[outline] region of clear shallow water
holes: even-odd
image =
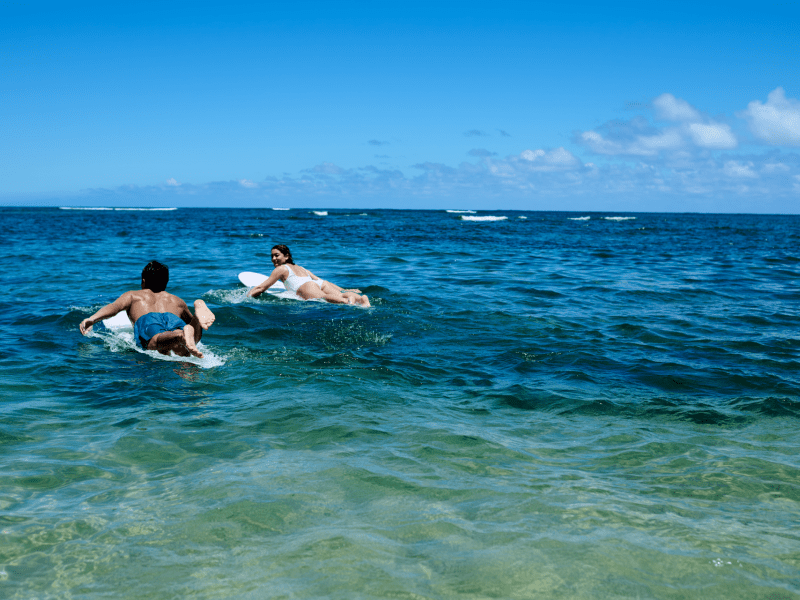
[[[798,417],[800,217],[695,215],[410,211],[265,210],[89,211],[5,208],[0,213],[0,595],[10,598],[764,598],[800,598],[800,485]],[[136,351],[121,335],[80,336],[79,321],[138,282],[142,266],[155,257],[171,266],[170,290],[189,301],[202,296],[218,317],[203,343],[214,361],[170,362]],[[247,301],[235,275],[242,270],[269,272],[269,247],[287,242],[299,263],[338,284],[361,287],[375,304],[370,310],[272,298]]]

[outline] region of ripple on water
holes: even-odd
[[[272,595],[301,598],[359,593],[365,597],[665,597],[749,598],[796,594],[798,405],[796,280],[798,218],[737,215],[636,215],[636,220],[610,221],[587,213],[515,213],[503,222],[467,223],[442,211],[370,211],[369,219],[333,209],[321,218],[304,210],[179,210],[168,213],[9,209],[0,211],[0,260],[7,285],[0,288],[0,446],[7,450],[0,474],[3,591],[7,597],[247,597],[267,588]],[[185,299],[203,297],[218,317],[202,344],[225,363],[213,368],[148,356],[122,336],[81,337],[79,322],[126,289],[136,288],[143,261],[161,258],[171,267],[170,289]],[[287,242],[302,264],[328,279],[367,290],[376,308],[365,310],[278,298],[248,299],[235,270],[268,265],[269,245]],[[15,264],[26,255],[26,276],[15,275]],[[164,236],[125,235],[157,227]],[[41,288],[57,269],[59,286]]]

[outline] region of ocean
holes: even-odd
[[[800,599],[800,217],[759,215],[295,209],[80,210],[4,207],[0,213],[0,595],[8,599],[192,598],[477,599]],[[170,266],[169,290],[189,302],[202,297],[217,318],[202,340],[203,359],[177,359],[137,350],[130,335],[98,327],[86,338],[77,330],[81,320],[129,289],[138,289],[142,267],[154,258]],[[271,272],[270,248],[287,243],[297,263],[340,286],[360,288],[373,302],[369,309],[275,297],[247,298],[239,271]]]

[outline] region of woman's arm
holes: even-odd
[[[259,285],[255,286],[248,292],[248,296],[257,297],[260,295],[279,280],[283,280],[282,275],[285,275],[285,270],[280,267],[276,267],[267,279]]]

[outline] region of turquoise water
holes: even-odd
[[[777,600],[800,598],[799,337],[800,216],[403,211],[259,210],[93,211],[8,208],[0,210],[0,592],[3,598],[731,598]],[[137,288],[142,266],[156,257],[171,267],[170,290],[190,302],[201,296],[218,317],[203,339],[204,360],[168,360],[137,350],[123,332],[78,333],[78,322],[128,289]],[[273,243],[288,243],[298,263],[341,285],[360,287],[372,299],[371,310],[275,298],[247,299],[235,275],[242,270],[270,272],[269,251]]]

